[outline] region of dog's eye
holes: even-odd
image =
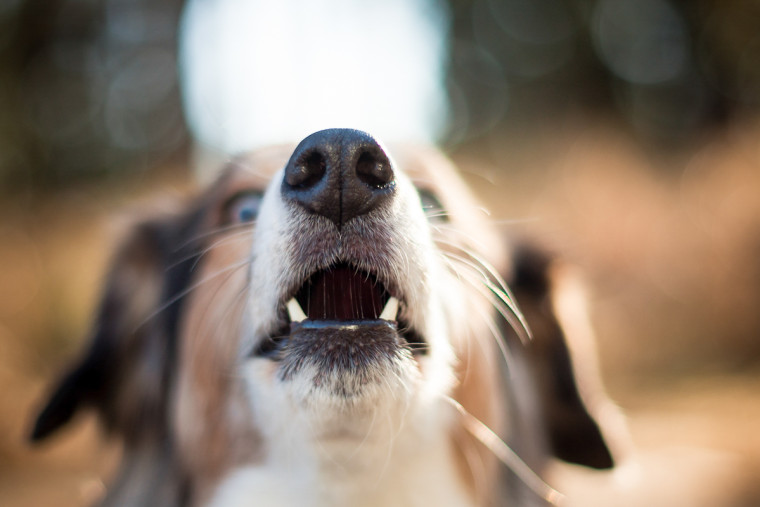
[[[430,191],[422,189],[418,190],[423,210],[430,221],[447,222],[448,220],[448,215],[443,206],[434,194]]]
[[[254,221],[257,217],[261,202],[263,196],[261,192],[253,191],[247,191],[232,197],[227,203],[225,207],[225,218],[227,223],[244,223]]]

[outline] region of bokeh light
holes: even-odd
[[[637,0],[432,0],[377,2],[334,0],[291,4],[287,2],[102,0],[9,0],[0,5],[0,174],[0,183],[6,188],[53,188],[85,179],[140,173],[176,156],[185,156],[191,143],[188,128],[200,144],[227,153],[268,142],[292,138],[327,125],[350,124],[378,132],[383,137],[439,141],[451,147],[529,125],[547,124],[569,115],[604,115],[620,119],[640,138],[671,147],[698,139],[703,130],[755,111],[760,103],[760,4],[744,2]]]
[[[597,51],[605,65],[619,78],[632,83],[653,85],[676,79],[686,71],[689,64],[689,42],[685,24],[675,9],[666,0],[600,0],[594,10],[592,35]]]
[[[445,6],[434,0],[388,0],[381,2],[356,2],[344,0],[323,0],[312,2],[283,2],[220,0],[189,1],[183,20],[181,64],[185,105],[191,129],[202,146],[228,154],[267,144],[289,142],[324,128],[347,126],[367,130],[386,140],[400,139],[432,142],[439,137],[446,120],[446,99],[444,81],[448,19]]]

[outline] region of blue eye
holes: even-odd
[[[245,223],[254,221],[258,215],[261,202],[263,196],[260,192],[252,191],[239,194],[231,199],[226,206],[226,214],[228,223]]]
[[[251,206],[241,207],[238,211],[238,219],[243,222],[251,221],[256,218],[257,214],[255,209]]]
[[[448,222],[448,215],[442,204],[434,194],[430,191],[422,189],[418,189],[418,191],[422,207],[429,220],[435,222]]]

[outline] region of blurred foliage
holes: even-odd
[[[687,142],[711,127],[718,126],[739,115],[755,112],[760,102],[760,3],[743,1],[691,0],[504,0],[452,1],[453,29],[450,81],[453,115],[451,138],[455,141],[472,139],[505,124],[519,125],[525,122],[549,122],[568,113],[609,112],[622,118],[641,138],[667,144]]]
[[[718,126],[739,115],[756,112],[760,99],[760,3],[734,0],[448,0],[451,16],[449,77],[450,121],[447,143],[452,145],[486,136],[506,126],[546,125],[567,114],[612,114],[624,120],[640,137],[667,145],[694,139],[707,128]],[[2,0],[0,9],[0,184],[4,189],[49,188],[95,176],[106,176],[151,167],[188,147],[188,136],[182,113],[176,66],[176,37],[183,0]]]
[[[4,0],[0,5],[0,167],[0,183],[7,188],[49,188],[92,177],[142,169],[178,152],[187,141],[182,115],[175,69],[177,23],[181,7],[181,0]]]

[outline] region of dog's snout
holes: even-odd
[[[295,150],[286,166],[281,190],[284,200],[298,204],[310,212],[324,216],[340,227],[351,219],[376,209],[391,199],[395,191],[395,179],[394,170],[388,157],[378,142],[370,135],[361,131],[349,129],[330,129],[317,132],[304,139]]]

